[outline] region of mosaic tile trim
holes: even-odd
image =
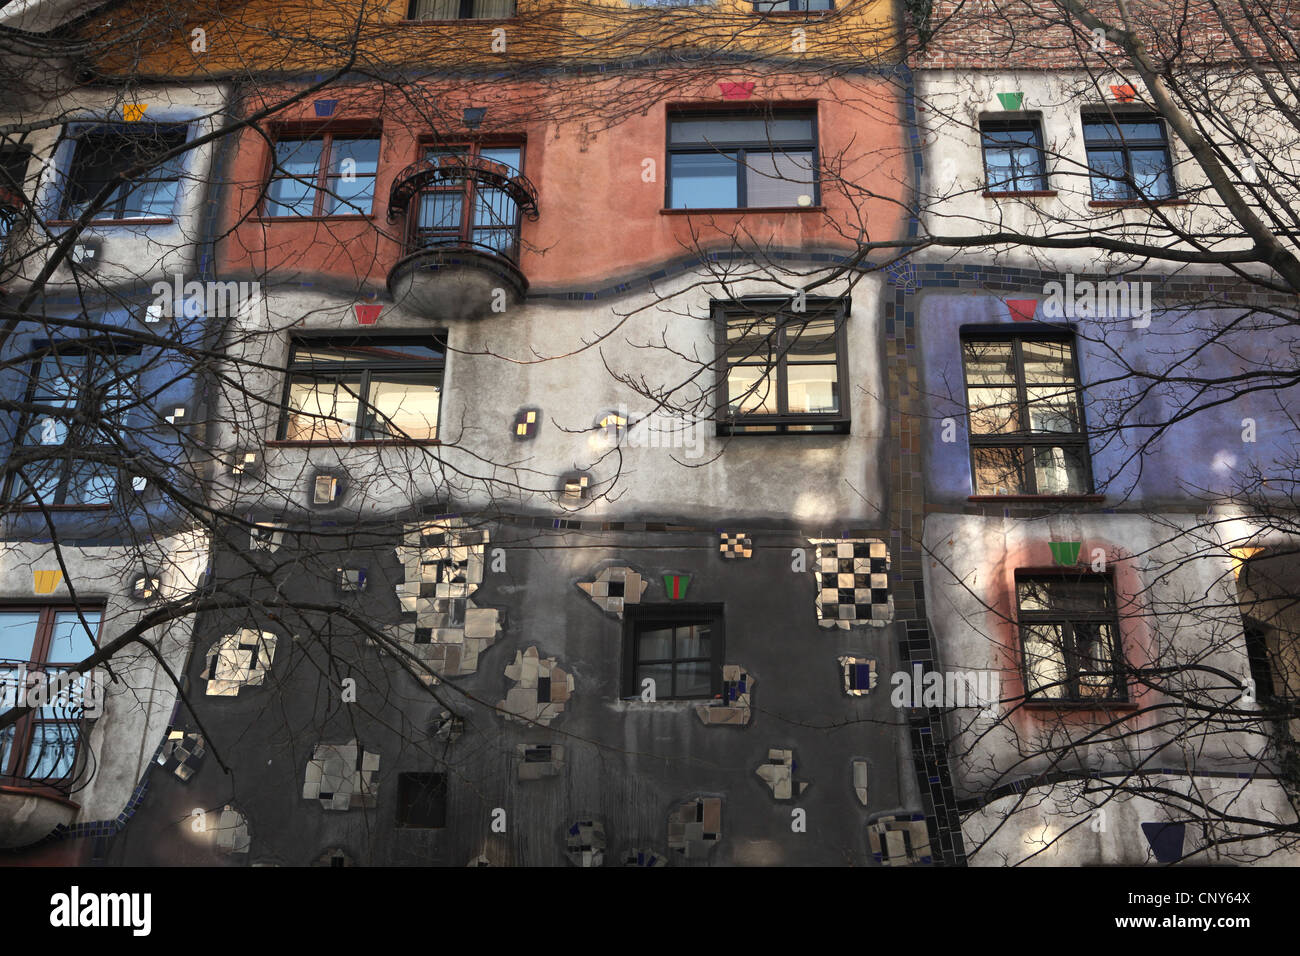
[[[756,679],[740,665],[724,665],[722,672],[723,686],[721,694],[709,703],[697,704],[694,709],[702,722],[708,725],[747,725],[751,715],[751,696]]]
[[[564,747],[560,745],[542,744],[517,744],[516,755],[518,760],[517,779],[522,782],[542,779],[559,775],[563,768],[565,759]]]
[[[248,824],[245,816],[231,805],[226,805],[222,810],[215,833],[215,841],[217,848],[232,854],[241,854],[249,852],[251,841]]]
[[[260,686],[268,676],[277,646],[277,636],[270,632],[260,632],[245,628],[236,633],[221,637],[211,646],[206,656],[206,665],[200,676],[207,681],[206,694],[210,696],[236,697],[242,688]]]
[[[892,622],[894,615],[893,599],[888,587],[889,554],[885,542],[878,539],[809,539],[816,547],[813,573],[818,587],[815,605],[819,626],[846,629],[860,625],[883,627]]]
[[[577,586],[586,593],[601,609],[622,619],[625,606],[631,604],[639,604],[648,586],[648,582],[636,571],[629,567],[609,567],[600,571],[591,582],[579,582]]]
[[[751,558],[753,553],[753,542],[746,534],[721,532],[719,549],[723,559]]]
[[[889,816],[881,818],[868,825],[868,837],[872,859],[884,866],[928,865],[933,862],[930,849],[930,838],[924,815],[918,813],[908,817]]]
[[[555,658],[541,659],[535,645],[518,652],[514,661],[505,668],[505,676],[516,684],[507,693],[506,698],[496,705],[506,719],[547,726],[562,713],[575,690],[574,677],[558,666]]]
[[[623,866],[628,867],[664,867],[668,865],[667,858],[662,854],[651,850],[635,847],[628,850],[623,859]]]
[[[841,669],[844,694],[851,696],[865,696],[878,685],[877,661],[872,659],[844,656],[837,659]]]
[[[201,767],[206,753],[205,741],[201,734],[174,730],[168,733],[155,759],[157,764],[173,774],[183,782],[187,783]]]
[[[342,847],[329,847],[311,865],[315,867],[326,867],[339,868],[354,867],[355,863]]]
[[[403,650],[444,678],[476,673],[480,656],[498,639],[502,626],[498,609],[477,607],[471,599],[483,580],[489,533],[488,529],[472,529],[459,516],[444,516],[437,519],[404,525],[403,544],[395,550],[402,567],[403,581],[394,586],[404,615],[400,624],[384,629],[388,636],[402,645]],[[420,678],[427,684],[435,684],[438,678],[425,674]]]
[[[368,753],[353,740],[346,744],[321,744],[316,747],[313,756],[307,765],[302,799],[316,799],[325,810],[345,811],[356,808],[370,808],[376,805],[378,794],[377,778],[380,760],[379,753]]]
[[[790,800],[797,794],[801,795],[810,784],[806,781],[795,780],[794,773],[797,768],[793,754],[793,750],[772,748],[768,752],[767,759],[755,772],[758,777],[763,780],[776,800]]]
[[[571,823],[566,832],[566,856],[572,864],[582,867],[594,867],[603,865],[607,843],[603,822],[593,819],[581,819]]]
[[[866,808],[869,801],[869,789],[868,785],[869,775],[869,767],[866,760],[856,759],[852,761],[852,781],[855,794],[860,804]]]
[[[430,734],[434,739],[450,744],[463,735],[465,724],[463,717],[448,710],[444,709],[432,718],[430,729]]]
[[[699,797],[675,807],[668,816],[668,847],[688,859],[704,859],[722,838],[722,799],[717,797]]]

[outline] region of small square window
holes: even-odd
[[[719,361],[718,434],[847,433],[849,426],[846,382],[844,329],[848,306],[841,300],[807,300],[803,312],[792,311],[788,302],[747,301],[715,303],[720,351]]]
[[[1025,691],[1027,699],[1083,702],[1100,700],[1123,701],[1127,697],[1121,662],[1115,595],[1110,577],[1090,574],[1017,575],[1016,581],[1019,631],[1022,645]]]
[[[444,828],[446,823],[447,783],[445,774],[405,772],[398,774],[397,826],[405,828]]]
[[[999,120],[982,121],[980,125],[981,138],[987,184],[986,189],[990,192],[1021,192],[1044,191],[1048,188],[1040,122],[1036,119],[1011,121]]]
[[[1163,119],[1153,114],[1118,113],[1112,114],[1085,114],[1082,120],[1093,201],[1161,200],[1173,198],[1175,194],[1169,145]]]
[[[660,606],[645,605],[625,608],[624,697],[641,698],[653,687],[653,700],[706,699],[721,693],[721,676],[725,639],[721,605],[682,605]]]

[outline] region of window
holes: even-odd
[[[1077,701],[1127,699],[1118,655],[1116,605],[1112,582],[1108,577],[1088,574],[1025,576],[1016,575],[1019,632],[1022,641],[1026,698]]]
[[[648,679],[654,681],[654,700],[705,699],[720,693],[725,637],[721,605],[675,605],[659,606],[644,605],[625,608],[624,696],[640,698],[649,685],[643,683]],[[611,582],[610,588],[623,586],[618,582]]]
[[[719,341],[726,350],[719,358],[719,368],[726,368],[717,404],[723,414],[718,427],[719,434],[820,432],[845,433],[849,427],[847,397],[841,383],[846,382],[844,332],[847,305],[839,300],[807,300],[804,313],[789,311],[789,300],[773,303],[749,300],[742,302],[715,304]]]
[[[45,683],[96,652],[102,611],[33,606],[29,607],[0,607],[0,714],[28,700],[29,689]],[[54,693],[48,703],[0,732],[0,781],[5,778],[49,782],[70,782],[76,768],[77,746],[81,736],[82,695],[87,679],[83,674],[62,693]]]
[[[809,111],[779,111],[765,115],[754,111],[735,112],[677,113],[669,116],[667,207],[677,209],[784,207],[810,207],[820,200],[815,172],[817,168],[815,112]]]
[[[1172,198],[1174,194],[1171,160],[1163,120],[1155,115],[1113,115],[1083,116],[1083,128],[1093,201],[1156,200]]]
[[[515,0],[413,0],[410,10],[410,20],[444,20],[467,19],[502,19],[512,17],[515,12]]]
[[[470,245],[516,260],[520,217],[520,210],[515,200],[504,190],[477,180],[472,176],[454,176],[434,181],[422,191],[418,215],[413,226],[412,247],[417,248],[453,245]],[[473,165],[488,163],[498,164],[508,177],[521,174],[523,149],[520,145],[489,146],[477,144],[431,146],[425,150],[424,159],[432,161],[455,160],[464,156]]]
[[[60,343],[32,363],[25,400],[28,409],[20,426],[20,453],[33,458],[10,477],[5,499],[15,503],[35,505],[103,506],[111,504],[118,488],[118,473],[115,464],[94,460],[94,452],[116,457],[132,384],[139,367],[139,352],[115,351],[111,343],[97,351],[81,345]],[[88,415],[89,421],[77,422],[75,415]]]
[[[1017,192],[1046,191],[1047,184],[1040,123],[1034,120],[987,120],[981,122],[980,127],[988,192]]]
[[[63,220],[78,219],[106,186],[117,183],[102,208],[93,214],[95,220],[170,218],[173,214],[186,154],[182,152],[162,162],[164,154],[185,145],[188,127],[181,125],[134,125],[118,127],[96,127],[75,134],[76,143],[60,214]],[[148,167],[130,179],[122,179],[128,171]]]
[[[335,442],[400,439],[436,440],[445,357],[445,340],[427,335],[416,337],[318,338],[294,340],[286,384],[285,412],[280,437],[292,441]]]
[[[755,11],[759,13],[784,12],[825,11],[833,9],[833,0],[755,0],[754,5]]]
[[[1007,337],[970,337],[963,340],[964,371],[969,422],[974,495],[1077,495],[1091,492],[1090,465],[1073,344],[1070,338]]]
[[[447,783],[445,774],[404,772],[398,774],[397,827],[405,828],[443,828],[446,824]]]
[[[371,214],[379,154],[380,138],[373,134],[348,135],[328,133],[314,138],[281,138],[276,142],[274,164],[268,186],[264,215],[268,217],[311,217]]]

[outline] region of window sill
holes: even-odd
[[[31,796],[49,800],[60,804],[74,811],[80,811],[80,805],[71,800],[55,787],[34,781],[25,781],[21,784],[4,782],[0,778],[0,793],[11,794],[17,796]]]
[[[673,208],[664,208],[660,210],[660,215],[670,216],[689,215],[714,215],[760,213],[804,213],[817,212],[822,213],[826,212],[826,207],[821,205],[811,206],[777,207],[733,207],[681,209]]]
[[[1010,198],[1054,197],[1058,195],[1058,190],[1032,190],[1010,191],[991,191],[987,190],[982,193],[983,198],[991,198],[995,199]]]
[[[1035,700],[1031,699],[1023,701],[1023,707],[1028,710],[1041,711],[1109,711],[1132,712],[1139,710],[1139,705],[1130,701],[1081,701],[1059,700]]]
[[[86,224],[85,229],[93,229],[102,227],[170,225],[175,223],[175,219],[168,217],[157,217],[153,218],[119,219],[110,219],[92,220]],[[49,227],[72,227],[78,224],[76,220],[47,220],[45,224]]]
[[[478,24],[483,23],[502,24],[520,23],[520,18],[517,14],[506,18],[446,18],[438,19],[434,18],[418,19],[403,19],[398,21],[398,26],[409,27],[427,27],[451,24]]]
[[[967,500],[974,502],[1004,502],[1008,501],[1017,502],[1094,502],[1099,503],[1105,501],[1105,496],[1100,494],[1086,494],[1082,495],[970,495]]]
[[[1093,208],[1140,208],[1164,206],[1181,206],[1190,205],[1190,200],[1178,198],[1147,200],[1089,200],[1088,205]]]
[[[754,10],[753,14],[759,18],[800,19],[826,18],[834,14],[836,10],[818,10],[814,11],[804,10],[780,10],[764,11]]]
[[[266,442],[267,448],[323,448],[382,447],[439,446],[443,443],[437,439],[392,439],[345,441],[319,441],[278,439]]]
[[[265,216],[259,215],[250,217],[251,221],[266,223],[312,222],[333,221],[372,221],[376,218],[373,214],[346,214],[315,216]]]

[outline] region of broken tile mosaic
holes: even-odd
[[[877,686],[877,662],[873,659],[844,656],[837,659],[841,668],[844,694],[851,696],[864,696]]]
[[[566,832],[566,855],[570,862],[582,867],[593,867],[603,865],[606,846],[606,838],[603,823],[593,819],[580,819],[571,823]]]
[[[742,667],[738,665],[724,665],[722,672],[722,692],[710,702],[706,704],[702,703],[695,706],[695,712],[704,723],[710,725],[744,725],[749,722],[751,711],[750,699],[756,679]]]
[[[722,798],[716,797],[699,797],[682,804],[672,810],[668,818],[668,847],[689,859],[704,859],[721,839]]]
[[[559,667],[555,658],[540,659],[537,647],[533,646],[516,653],[515,660],[505,668],[505,676],[516,684],[508,690],[505,700],[498,701],[497,707],[507,719],[535,723],[546,726],[563,712],[575,689],[574,677]]]
[[[206,748],[203,736],[197,733],[187,733],[177,729],[169,732],[156,758],[156,762],[183,782],[188,782],[200,768],[206,755]]]
[[[200,676],[207,681],[206,695],[236,697],[242,688],[259,686],[265,681],[274,658],[278,637],[270,632],[260,632],[243,628],[239,632],[221,637],[211,647],[206,656],[206,665]]]
[[[905,866],[932,863],[928,831],[923,814],[914,814],[909,817],[891,816],[880,818],[868,825],[868,838],[872,859],[886,866]]]
[[[667,860],[664,854],[641,848],[631,848],[624,857],[623,865],[630,867],[667,867]]]
[[[796,768],[792,749],[769,749],[766,761],[756,770],[756,774],[768,787],[776,800],[788,800],[805,791],[809,784],[805,781],[797,781],[793,775]]]
[[[889,556],[886,544],[878,539],[809,539],[816,547],[814,564],[811,570],[817,583],[815,608],[819,626],[846,629],[860,625],[883,627],[892,621],[894,616],[893,599],[888,587]]]
[[[249,852],[251,841],[247,821],[242,813],[230,805],[226,805],[221,812],[215,834],[216,847],[232,854],[240,854]]]
[[[866,760],[856,759],[852,761],[852,776],[854,792],[861,806],[867,806],[869,797],[868,790],[868,764]]]
[[[302,799],[316,799],[325,810],[347,811],[351,809],[374,807],[377,801],[379,754],[366,752],[355,739],[345,744],[319,744],[307,765]]]
[[[629,567],[609,567],[600,571],[592,582],[578,582],[578,587],[586,593],[604,611],[614,614],[621,619],[626,605],[639,604],[648,586],[648,582],[636,571]]]

